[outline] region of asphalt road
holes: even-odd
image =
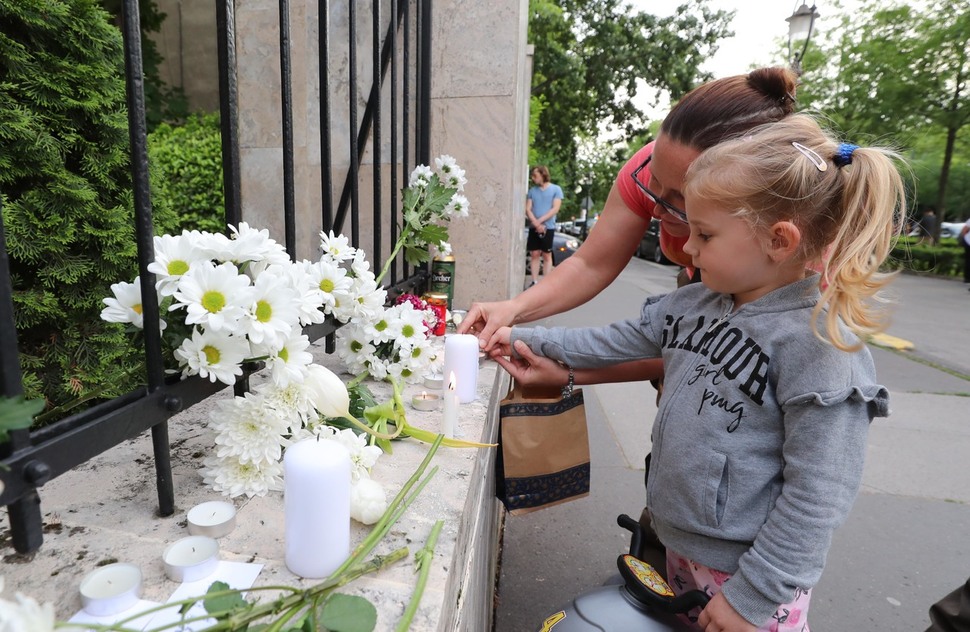
[[[887,334],[912,343],[912,351],[900,351],[871,347],[881,382],[891,390],[891,417],[875,421],[871,430],[863,487],[846,524],[836,532],[825,571],[813,597],[809,621],[813,632],[878,631],[922,631],[928,624],[927,606],[970,577],[970,370],[970,291],[958,281],[901,275],[892,285],[898,298]],[[527,515],[506,517],[495,632],[537,630],[543,619],[584,590],[594,587],[616,573],[616,557],[628,548],[627,534],[614,524],[620,512],[637,517],[644,503],[643,458],[649,450],[649,428],[655,413],[655,390],[646,382],[585,387],[591,447],[592,477],[590,497]],[[602,324],[637,314],[644,296],[674,288],[676,268],[634,259],[618,279],[592,302],[539,324],[577,326]]]

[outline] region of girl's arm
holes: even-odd
[[[493,359],[509,372],[516,381],[525,385],[565,386],[568,382],[569,369],[562,363],[534,354],[524,342],[518,341],[515,347],[516,357],[507,358],[496,353],[492,355]],[[633,361],[596,369],[574,369],[574,384],[582,385],[659,379],[663,374],[663,361],[658,358]]]

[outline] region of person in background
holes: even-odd
[[[588,301],[609,285],[631,260],[653,216],[661,220],[660,235],[661,246],[669,259],[694,271],[682,249],[688,234],[683,207],[683,182],[688,166],[703,151],[723,141],[740,136],[758,125],[781,120],[794,113],[796,77],[789,68],[760,68],[747,74],[717,79],[693,89],[674,106],[662,123],[656,140],[637,151],[620,171],[599,216],[596,227],[573,256],[562,262],[541,283],[506,301],[473,304],[457,331],[478,334],[481,347],[488,351],[494,346],[493,335],[502,326],[528,322],[564,312]],[[662,363],[658,358],[575,373],[576,384],[585,384],[658,379],[663,375]],[[539,366],[531,376],[539,383],[566,385],[568,374],[551,361],[541,371]]]
[[[557,213],[563,198],[562,188],[550,182],[549,168],[539,164],[531,170],[530,175],[533,185],[527,193],[526,208],[527,219],[530,223],[527,241],[527,248],[531,254],[530,269],[532,281],[530,287],[536,285],[538,281],[541,255],[544,275],[548,276],[553,269],[552,252]]]
[[[921,231],[920,243],[924,243],[931,246],[935,245],[936,241],[936,237],[937,219],[934,208],[931,206],[924,209],[922,216],[918,223]]]
[[[684,188],[689,234],[681,247],[703,279],[664,296],[646,298],[640,317],[599,328],[512,328],[497,330],[494,357],[516,380],[535,354],[587,370],[625,360],[663,356],[667,380],[652,432],[653,451],[647,494],[654,529],[666,548],[667,579],[675,593],[704,589],[712,599],[695,617],[704,632],[805,631],[812,589],[821,575],[834,530],[844,522],[860,488],[869,422],[889,414],[889,391],[876,382],[875,365],[862,339],[885,328],[879,293],[894,275],[879,272],[902,229],[906,190],[891,150],[835,142],[809,115],[794,115],[703,152],[688,168]]]
[[[958,235],[958,240],[963,248],[964,256],[964,268],[963,273],[964,283],[970,283],[970,219],[968,219]]]

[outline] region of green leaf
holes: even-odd
[[[243,598],[239,592],[230,592],[232,593],[211,597],[206,597],[203,602],[206,611],[210,614],[224,612],[241,607],[248,607],[249,603]],[[222,592],[230,590],[230,586],[224,582],[217,581],[211,584],[206,594],[208,595]]]
[[[43,399],[25,400],[21,394],[17,396],[0,398],[0,443],[7,441],[9,436],[9,431],[20,429],[29,428],[35,415],[39,413],[44,407],[45,403]]]
[[[363,597],[340,594],[333,594],[323,608],[321,615],[321,622],[331,632],[371,632],[375,629],[377,620],[377,611],[373,604]]]
[[[430,244],[438,245],[443,241],[447,241],[448,237],[448,231],[447,227],[434,224],[429,224],[422,227],[418,234],[420,239]]]

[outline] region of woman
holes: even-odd
[[[688,166],[704,150],[725,140],[737,137],[758,125],[780,120],[793,112],[796,77],[790,70],[782,68],[762,68],[747,74],[718,79],[695,88],[674,107],[662,123],[657,139],[637,152],[620,171],[594,231],[573,256],[560,263],[543,282],[507,301],[473,304],[458,332],[477,334],[483,349],[491,351],[495,343],[494,334],[500,327],[532,321],[566,311],[586,302],[608,286],[628,264],[653,216],[661,220],[660,241],[667,258],[688,267],[691,259],[682,252],[689,232],[684,220],[682,186]],[[661,360],[647,360],[593,370],[575,371],[575,384],[585,384],[661,378],[663,372]],[[516,377],[527,381],[565,384],[569,378],[568,371],[553,364],[536,359],[528,374]]]

